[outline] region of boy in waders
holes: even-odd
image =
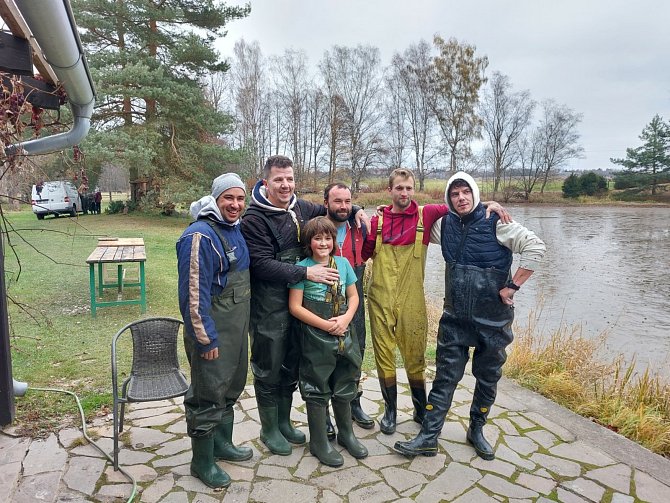
[[[340,278],[327,284],[304,280],[289,287],[289,308],[292,315],[300,321],[300,329],[297,333],[300,339],[299,385],[302,397],[306,403],[310,438],[309,444],[310,452],[326,465],[336,467],[341,466],[344,462],[342,455],[331,446],[327,436],[326,423],[326,406],[331,399],[338,430],[337,441],[355,458],[365,458],[369,453],[354,435],[352,426],[351,403],[357,392],[356,380],[362,361],[357,341],[351,323],[359,302],[356,284],[357,277],[348,260],[334,255],[337,232],[333,224],[325,217],[318,217],[306,223],[302,239],[308,256],[298,264],[307,267],[319,264],[338,270]]]

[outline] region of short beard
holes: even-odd
[[[331,220],[342,223],[343,222],[347,222],[351,215],[351,213],[350,213],[345,217],[340,216],[338,213],[331,211],[328,207],[327,212],[328,216]]]

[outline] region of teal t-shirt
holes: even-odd
[[[304,290],[304,297],[311,300],[321,301],[325,301],[326,296],[329,286],[322,283],[319,283],[308,280],[303,280],[299,282],[291,285],[288,288]],[[334,256],[335,263],[340,276],[340,284],[341,294],[346,297],[345,291],[347,286],[356,283],[357,279],[355,272],[347,259],[343,257]],[[298,265],[309,267],[317,264],[310,256],[298,262]]]

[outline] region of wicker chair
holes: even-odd
[[[157,401],[184,395],[189,386],[185,376],[179,366],[177,352],[179,328],[184,323],[176,318],[156,317],[139,320],[127,325],[117,332],[112,341],[111,356],[112,369],[114,445],[113,449],[114,469],[118,471],[119,436],[123,429],[125,403],[136,402]],[[117,354],[117,341],[128,330],[132,336],[133,359],[129,377],[123,382],[120,395],[118,385]]]

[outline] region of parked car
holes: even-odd
[[[57,216],[61,214],[67,214],[71,216],[76,216],[78,211],[82,210],[81,200],[74,184],[68,181],[61,180],[57,181],[42,182],[44,183],[32,186],[32,193],[31,200],[32,210],[40,221],[47,215],[50,214]]]

